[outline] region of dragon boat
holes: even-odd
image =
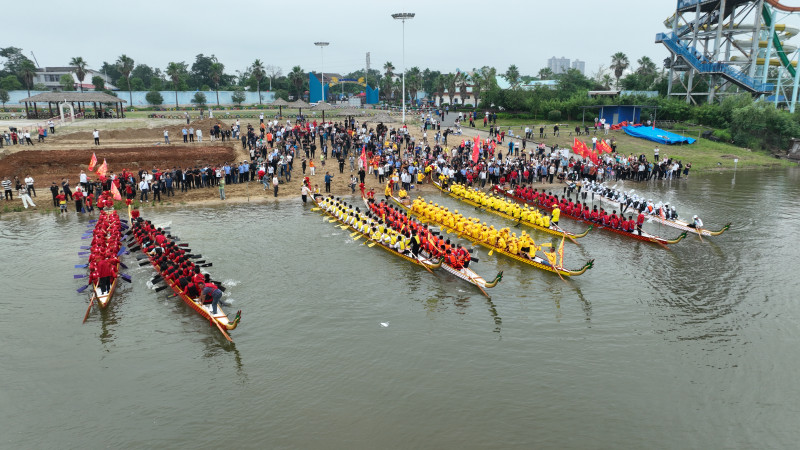
[[[315,195],[313,200],[317,207],[326,217],[330,217],[330,222],[337,222],[341,228],[351,230],[353,237],[357,240],[363,237],[370,247],[377,246],[386,251],[415,265],[420,266],[431,272],[434,269],[438,269],[442,264],[441,260],[434,262],[432,260],[419,256],[415,258],[401,253],[389,247],[382,242],[372,239],[369,235],[358,230],[354,227],[344,222],[326,209],[322,203],[323,199],[322,195]]]
[[[477,287],[486,297],[491,298],[485,290],[487,288],[494,288],[502,279],[503,275],[503,271],[500,271],[492,281],[488,282],[473,270],[467,267],[457,268],[443,261],[441,267],[447,272],[458,278],[463,280]],[[370,208],[367,198],[361,197],[368,209]]]
[[[108,306],[112,299],[116,289],[120,275],[120,264],[118,261],[114,272],[116,275],[111,282],[109,290],[105,292],[99,287],[99,280],[93,281],[92,287],[94,296],[100,308],[104,309]],[[114,234],[104,229],[104,237],[107,241],[113,239],[115,242],[111,245],[119,250],[121,246],[121,223],[118,215],[113,211],[100,211],[101,218],[104,214],[108,219],[112,221],[112,227],[115,222],[118,232]],[[103,219],[98,219],[95,226],[96,229],[104,224]]]
[[[586,230],[581,233],[572,233],[564,230],[556,225],[552,225],[549,227],[542,226],[532,222],[518,218],[500,211],[485,206],[457,194],[448,189],[444,188],[439,182],[432,183],[440,190],[452,197],[477,208],[484,210],[526,226],[532,228],[554,235],[560,236],[565,235],[575,243],[575,239],[585,237],[593,227],[592,223]]]
[[[676,244],[686,237],[686,232],[673,239],[669,239],[648,233],[643,231],[641,235],[637,233],[627,231],[594,223],[579,216],[568,214],[561,210],[560,216],[565,217],[592,225],[596,225],[599,229],[603,229],[614,233],[638,240],[658,244],[664,246],[672,244]],[[503,189],[498,186],[493,186],[492,189],[493,192],[499,193],[520,203],[534,206],[545,210],[552,211],[552,206],[548,206],[516,196],[513,191]]]
[[[155,256],[145,253],[150,262],[157,273],[162,276],[165,284],[174,292],[174,296],[178,297],[192,309],[205,319],[209,321],[209,324],[216,327],[228,341],[234,341],[227,332],[234,330],[240,322],[241,318],[241,310],[238,310],[233,320],[230,320],[223,310],[220,304],[217,305],[217,313],[214,315],[212,304],[202,304],[199,299],[193,299],[186,295],[177,283],[164,276],[155,261]],[[134,234],[136,241],[140,246],[144,246],[144,239]],[[131,227],[134,228],[134,220],[132,216],[131,221]],[[138,211],[136,211],[136,215],[138,218]]]
[[[593,267],[594,261],[593,259],[586,262],[582,268],[575,270],[566,269],[562,267],[555,267],[541,257],[535,256],[529,257],[511,253],[507,250],[475,238],[464,233],[460,233],[458,236],[490,250],[490,253],[497,252],[503,255],[541,270],[559,274],[559,275],[572,277],[582,275],[588,270]],[[420,221],[435,224],[444,230],[448,230],[445,224],[430,220],[415,212],[411,207],[395,196],[391,196],[392,201],[410,213],[418,217]]]

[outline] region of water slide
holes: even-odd
[[[775,8],[782,11],[789,12],[800,12],[800,6],[796,7],[792,7],[783,5],[777,0],[765,0],[766,2]]]
[[[795,77],[796,72],[795,69],[796,63],[792,64],[786,54],[789,48],[784,48],[783,44],[778,34],[780,24],[775,24],[775,32],[772,37],[773,41],[773,46],[783,66],[786,67],[791,76]],[[771,27],[773,18],[771,16],[769,8],[765,5],[763,6],[762,13],[765,27]],[[795,8],[783,9],[784,8],[788,8],[773,0],[767,0],[767,3],[778,9],[791,12],[796,11],[800,11],[800,7]],[[793,28],[789,28],[784,25],[780,31],[790,37],[796,35],[800,30]],[[770,65],[772,65],[772,61],[770,61]]]

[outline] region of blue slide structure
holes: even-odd
[[[729,65],[722,63],[709,61],[698,51],[682,41],[672,33],[659,33],[656,37],[656,43],[662,43],[674,54],[680,56],[697,71],[705,74],[720,75],[739,86],[753,93],[773,93],[775,89],[774,83],[764,83],[752,77],[749,77],[739,70]]]
[[[621,128],[624,132],[630,136],[649,140],[663,144],[671,145],[674,144],[691,144],[695,142],[695,139],[683,136],[657,128],[653,128],[642,126],[626,126]]]

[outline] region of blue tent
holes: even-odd
[[[638,127],[628,126],[620,128],[628,135],[657,142],[663,144],[680,144],[684,143],[691,144],[695,142],[695,139],[683,136],[660,129],[641,126]]]

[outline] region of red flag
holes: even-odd
[[[367,170],[367,163],[366,150],[366,146],[364,145],[363,144],[360,159],[362,163],[364,170]]]
[[[103,177],[106,175],[108,168],[105,158],[103,162],[99,167],[96,173],[98,174],[96,175]]]
[[[583,146],[582,142],[577,139],[577,138],[578,137],[574,138],[574,143],[572,149],[575,154],[584,157]]]
[[[97,159],[95,153],[93,153],[88,168],[89,172],[90,171],[94,170],[94,168],[97,163]]]
[[[607,153],[611,153],[612,151],[611,147],[602,139],[599,139],[597,145],[598,150]]]
[[[473,146],[472,161],[475,163],[477,163],[479,159],[479,147],[477,144]]]
[[[111,183],[111,190],[112,196],[114,200],[122,200],[121,194],[120,193],[115,183]]]

